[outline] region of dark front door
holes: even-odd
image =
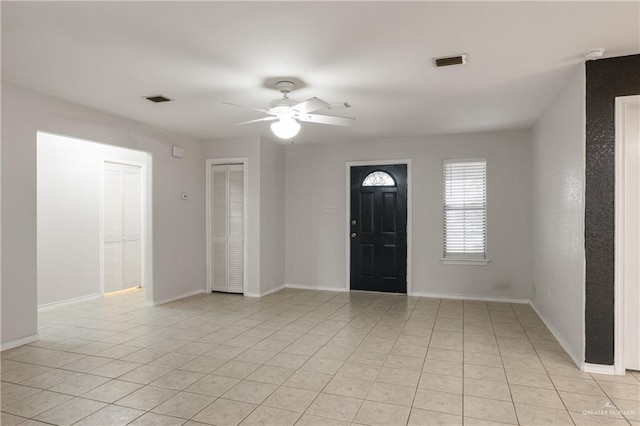
[[[401,293],[406,293],[407,251],[407,165],[399,165],[351,167],[351,207],[350,230],[351,249],[350,270],[350,289],[355,290],[362,290]]]

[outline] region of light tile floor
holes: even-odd
[[[528,305],[431,299],[368,293],[338,293],[287,289],[260,299],[221,294],[199,295],[154,308],[143,307],[142,291],[70,305],[39,313],[40,342],[2,352],[1,422],[3,426],[48,424],[65,425],[294,425],[486,425],[625,424],[640,425],[640,373],[633,372],[622,378],[581,373]]]

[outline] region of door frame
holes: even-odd
[[[244,181],[243,194],[243,291],[243,295],[247,295],[248,277],[248,240],[247,242],[248,231],[247,227],[248,221],[248,178],[249,160],[246,156],[236,158],[212,158],[206,159],[206,169],[205,173],[206,179],[205,187],[206,219],[206,273],[205,290],[208,294],[212,292],[212,288],[213,266],[211,260],[211,243],[211,180],[211,169],[214,165],[243,164],[243,177]]]
[[[624,280],[625,274],[625,218],[627,213],[626,209],[625,196],[626,183],[625,178],[626,143],[624,133],[626,125],[624,113],[629,106],[640,106],[640,95],[615,97],[615,226],[614,249],[614,365],[614,374],[625,375],[625,365],[624,361],[625,349],[624,341],[625,333],[625,315],[624,306],[625,284]]]
[[[346,163],[346,211],[345,230],[346,252],[346,272],[345,291],[351,291],[350,285],[351,261],[351,246],[350,231],[351,209],[351,168],[361,166],[378,166],[404,164],[407,166],[407,227],[406,231],[407,237],[407,257],[406,261],[407,267],[406,281],[407,285],[407,296],[412,296],[412,177],[412,159],[400,159],[398,160],[374,160],[350,161]]]
[[[104,233],[104,170],[107,163],[127,166],[140,167],[141,203],[141,278],[141,287],[145,289],[145,303],[150,303],[153,299],[153,291],[151,283],[151,278],[152,274],[151,270],[152,260],[150,256],[152,252],[150,243],[151,227],[152,220],[151,213],[151,198],[148,192],[150,189],[150,171],[147,166],[146,162],[109,160],[111,159],[103,159],[99,185],[100,191],[99,209],[100,269],[100,292],[103,297],[105,293],[104,272],[104,246],[105,242]],[[147,152],[147,161],[152,157]]]

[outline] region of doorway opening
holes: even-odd
[[[615,101],[615,160],[616,178],[615,187],[615,279],[614,308],[615,312],[614,325],[614,369],[616,374],[624,375],[626,370],[640,370],[640,313],[638,309],[640,305],[640,138],[640,95],[617,97]]]
[[[411,295],[411,189],[410,180],[411,164],[410,160],[395,160],[393,161],[368,161],[347,163],[347,227],[346,289],[407,294]]]
[[[127,292],[127,299],[149,304],[153,299],[152,266],[151,155],[145,152],[42,132],[37,133],[37,306],[41,310],[77,301],[109,296],[124,297],[122,291],[132,288],[138,292]]]

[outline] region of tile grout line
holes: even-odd
[[[282,386],[283,386],[286,381],[286,379],[282,384],[278,385],[277,386],[272,392],[268,394],[261,403],[257,404],[255,404],[256,406],[240,421],[242,422],[252,414],[272,395]],[[218,397],[213,401],[197,413],[192,416],[188,421],[190,421],[196,417],[199,413],[203,411],[218,400],[220,399],[224,399],[223,396],[229,391],[234,388],[237,384],[231,388],[227,391]],[[305,412],[300,413],[298,412],[294,412],[299,415],[297,419],[296,422],[297,423],[301,417],[305,414],[306,410],[305,408]],[[286,325],[289,325],[293,323],[301,318],[305,316],[306,315],[301,315],[296,318],[296,319]],[[235,357],[230,360],[232,360],[244,353],[251,348],[252,347],[248,348],[244,351],[239,354]],[[323,303],[324,304],[338,296],[339,295],[334,296]],[[297,340],[289,343],[285,348],[296,342],[299,339],[295,339]],[[241,381],[237,383],[239,384],[240,383],[248,377],[251,373],[248,375],[243,379],[238,379]],[[260,324],[259,324],[254,327],[249,329],[258,328]],[[296,372],[300,370],[302,366],[297,369],[296,368]],[[274,357],[278,354],[283,352],[279,351],[275,356],[274,354]],[[265,366],[265,363],[262,363],[261,366]],[[268,336],[264,338],[261,341],[265,340]],[[328,319],[328,315],[327,317],[324,317],[324,319]],[[277,332],[277,331],[273,333],[272,334],[278,333]],[[317,307],[322,306],[321,304]],[[344,325],[346,326],[348,323]],[[245,401],[241,401],[239,402],[243,402]],[[332,312],[335,313],[336,311]],[[336,332],[334,335],[337,334]],[[292,375],[295,374],[294,372]],[[311,359],[311,357],[308,358]],[[259,366],[258,369],[260,368]],[[291,410],[286,410],[289,411]]]
[[[335,373],[331,375],[332,377],[322,388],[318,393],[318,394],[307,407],[304,412],[300,413],[300,415],[297,421],[305,414],[310,406],[315,402],[322,392],[331,381],[336,375],[339,370],[339,368],[337,372]],[[370,329],[362,340],[361,342],[365,340],[366,338],[371,332],[380,321],[380,319],[376,321],[376,322]],[[366,311],[367,310],[362,310],[364,311],[359,312],[356,316],[344,325],[340,330],[344,329],[347,325],[353,321],[359,315]],[[322,347],[315,352],[314,355],[310,356],[309,359],[310,359],[318,352],[323,348],[325,347],[328,342],[327,340],[327,343],[323,344]],[[279,389],[284,383],[283,381],[283,384],[279,385],[278,386],[274,391],[267,396],[267,398]],[[352,353],[355,352],[360,345],[361,343],[353,350]],[[295,371],[300,371],[300,370],[304,364],[303,364]],[[343,361],[341,365],[341,367],[347,362],[345,361]],[[334,332],[333,337],[335,337],[335,335],[339,333],[339,331],[335,333]],[[360,408],[360,405],[356,411],[356,415]],[[254,410],[258,408],[262,403],[258,405]],[[385,311],[385,312],[388,311],[389,308],[388,307]],[[379,298],[380,297],[376,297],[374,300]],[[329,317],[325,317],[326,320]],[[338,296],[337,294],[334,298]],[[294,342],[291,343],[295,343],[295,340]],[[314,372],[312,371],[311,371],[312,373]],[[324,416],[319,416],[322,417]]]
[[[257,406],[239,422],[241,423],[245,421],[248,417],[260,407],[261,407],[264,402],[280,388],[288,379],[288,377],[282,384],[278,385],[277,386],[261,403],[257,404],[254,404]],[[296,424],[299,420],[306,412],[307,407],[302,413],[296,412],[294,413],[299,414],[298,418],[296,420]],[[297,319],[286,325],[292,324],[299,319],[305,316],[306,315],[300,315]],[[336,295],[334,296],[323,303],[324,304],[333,299],[337,297],[339,295]],[[322,345],[322,347],[315,352],[314,355],[321,349],[326,345],[326,343]],[[300,368],[305,365],[303,363],[295,372],[300,371]],[[291,344],[296,343],[296,342],[299,338],[294,341],[290,343],[287,347]],[[218,399],[222,398],[224,395],[223,393]],[[247,379],[246,378],[244,379],[239,379],[241,380],[240,384],[242,381],[243,380]],[[325,320],[329,317],[328,316],[323,319],[324,320]],[[341,329],[345,327],[350,321],[346,324]],[[304,335],[299,337],[302,337],[308,334],[302,334]],[[313,356],[313,355],[309,357],[310,360]],[[318,394],[319,397],[320,393],[320,391]],[[277,353],[282,353],[281,351]],[[315,399],[314,397],[314,401],[317,397],[317,395]],[[314,402],[312,401],[312,402],[309,406]],[[308,333],[309,329],[307,332],[304,333]],[[326,383],[325,386],[322,388],[326,387]],[[332,312],[335,313],[336,311]],[[337,334],[336,332],[334,335]],[[292,375],[295,374],[294,372]],[[319,307],[323,305],[318,306]],[[229,389],[230,390],[234,388]],[[291,410],[286,410],[289,411]],[[246,377],[248,377],[247,375]],[[291,377],[290,375],[289,377]],[[211,405],[210,403],[209,405]],[[286,347],[285,348],[286,350]],[[306,361],[305,362],[306,364]],[[328,382],[327,383],[328,385]],[[234,386],[235,388],[235,385]],[[226,395],[226,392],[225,393]],[[192,418],[193,420],[193,417]]]
[[[369,331],[361,341],[360,343],[353,352],[357,351],[357,350],[371,333],[380,322],[384,316],[389,310],[391,306],[390,304],[380,316],[376,323],[371,327]],[[358,406],[357,410],[356,410],[353,418],[348,422],[352,423],[359,412],[368,394],[368,390],[367,393],[362,399]],[[332,377],[332,379],[323,387],[323,391],[329,383],[336,377],[337,371]],[[388,358],[388,353],[383,364]],[[316,398],[322,393],[322,389]],[[344,361],[343,364],[344,366]]]
[[[121,381],[125,381],[129,383],[134,383],[140,385],[142,385],[142,387],[120,398],[112,403],[106,403],[107,405],[99,410],[95,412],[99,411],[101,410],[107,406],[111,405],[120,406],[118,407],[132,408],[119,405],[115,403],[125,398],[129,395],[136,392],[141,389],[147,386],[150,386],[156,388],[175,390],[179,393],[179,392],[183,392],[185,390],[178,390],[170,388],[168,388],[153,386],[150,384],[163,377],[164,377],[169,374],[173,371],[175,371],[179,369],[179,367],[173,369],[168,373],[158,378],[151,382],[146,384],[142,384],[137,382],[131,382],[124,380]],[[33,389],[37,389],[41,392],[43,391],[47,391],[60,394],[67,396],[71,396],[73,398],[68,401],[64,402],[68,402],[76,398],[91,400],[92,399],[86,398],[82,398],[81,395],[77,395],[67,394],[61,392],[55,391],[51,391],[48,389],[35,388]],[[173,396],[161,402],[155,406],[148,410],[139,410],[145,412],[145,414],[148,413],[152,412],[152,410],[163,404],[163,403],[172,398],[173,398]],[[111,382],[112,381],[117,379],[117,377],[115,378],[109,378],[110,380],[109,381],[88,390],[82,394],[87,393],[91,391],[96,388]],[[140,366],[144,366],[148,365],[156,359],[158,359],[162,357],[158,357],[146,363],[142,364],[138,367],[136,367],[136,369],[142,367]],[[78,372],[76,371],[70,370],[66,370],[61,368],[51,367],[47,367],[49,368],[58,369],[66,371]],[[77,373],[82,374],[91,375],[89,372],[79,372]],[[51,408],[50,410],[58,407],[63,404],[65,404],[63,403],[59,405]],[[167,355],[167,354],[175,352],[175,349],[174,351],[168,352],[164,355],[161,356],[163,356]],[[144,347],[139,349],[140,350],[148,349],[148,347]],[[69,379],[62,382],[59,384],[61,384],[73,379]],[[250,348],[245,348],[245,350],[239,354],[238,355],[245,352],[245,351]],[[103,377],[105,376],[101,376],[93,375],[92,376],[99,377]],[[87,357],[87,356],[83,357],[78,360],[83,359]],[[120,376],[125,375],[129,373],[124,373]],[[102,401],[96,401],[98,402],[105,403]],[[68,352],[66,351],[59,351],[62,352]],[[33,365],[39,365],[37,364],[30,364]],[[226,361],[230,361],[232,359],[230,359]],[[67,364],[62,365],[65,366],[69,364]],[[33,377],[36,377],[40,375],[37,375]],[[25,385],[22,385],[18,384],[18,385],[23,386]],[[44,412],[49,411],[49,410],[44,410],[46,411]],[[96,412],[90,414],[91,415],[92,415]],[[243,333],[239,333],[238,335],[239,335]],[[97,368],[95,369],[99,368],[101,367],[95,367]],[[53,387],[57,386],[59,385],[53,385],[55,386]],[[42,374],[46,374],[48,373],[44,373]],[[211,402],[215,402],[215,400]],[[141,416],[144,415],[143,413]]]
[[[627,416],[622,414],[622,410],[619,409],[613,400],[613,399],[609,394],[609,393],[604,390],[601,385],[593,376],[590,372],[590,376],[594,381],[598,387],[604,394],[606,396],[607,400],[613,404],[620,414],[623,419],[629,424],[631,424]],[[612,417],[610,416],[604,416],[607,417]]]
[[[225,362],[221,365],[209,373],[205,373],[203,377],[200,379],[193,383],[195,383],[200,380],[208,375],[215,375],[213,374],[212,374],[216,369],[221,367],[225,365],[229,362],[233,360],[247,351],[251,349],[251,347],[246,348],[242,347],[244,350],[232,358],[226,359],[224,359]],[[245,331],[234,335],[224,342],[221,343],[216,346],[223,346],[227,341],[232,340],[232,339],[245,333],[245,332],[255,328],[258,328],[260,324],[264,323],[266,321],[264,321],[259,324],[253,327],[247,328],[249,329]],[[202,411],[219,399],[221,399],[224,395],[224,394],[215,398],[211,403],[204,407],[190,418],[187,421],[191,419],[196,416]],[[151,412],[170,399],[174,397],[173,396],[163,401],[146,412]],[[188,387],[182,390],[178,390],[178,392],[185,392],[197,394],[197,393],[192,392],[188,392],[186,389],[190,386],[186,386]],[[247,414],[247,417],[261,405],[262,404],[257,404],[255,408],[253,409],[251,413]],[[251,373],[249,375],[245,376],[245,378],[239,379],[237,380],[241,380],[238,383],[238,384],[247,378]],[[300,315],[300,316],[296,318],[297,319],[288,324],[290,324],[294,322],[298,319],[305,315]],[[260,368],[264,365],[266,364],[262,363],[256,370]],[[248,315],[242,319],[245,319],[251,316],[253,314],[249,315]],[[173,371],[177,370],[181,367],[176,367],[178,368],[173,369]],[[285,301],[278,303],[274,304],[277,305],[284,302]],[[148,384],[144,386],[151,386],[151,383]],[[222,329],[225,327],[223,327],[215,331],[217,331]],[[266,339],[266,338],[266,337],[260,340],[261,341]],[[219,376],[222,377],[229,377],[227,376]],[[157,379],[157,380],[163,377],[165,376],[163,376]],[[270,394],[266,397],[268,398],[271,394]],[[168,352],[171,353],[176,352],[174,351],[172,352]],[[187,371],[185,370],[179,370],[182,371]],[[272,333],[270,334],[276,334],[274,333],[276,332]],[[277,388],[273,391],[277,390]],[[145,364],[148,365],[149,363]],[[152,362],[154,361],[149,361]],[[230,377],[233,378],[235,377]]]
[[[427,352],[426,350],[425,355],[420,372],[416,385],[416,387],[409,410],[409,414],[406,424],[408,424],[413,414],[415,400],[418,390],[420,389],[419,386],[424,369],[424,366],[426,362],[431,341],[433,330],[437,316],[437,310],[436,312],[436,316],[434,319],[433,324],[430,331],[429,338],[429,342],[427,345]],[[417,302],[412,312],[413,313],[419,302]],[[440,300],[438,300],[438,310],[440,305]]]
[[[564,400],[560,395],[555,383],[553,382],[545,364],[544,363],[541,358],[537,348],[533,343],[526,328],[523,325],[519,315],[516,314],[517,319],[524,331],[527,339],[533,348],[546,374],[548,379],[551,383],[565,409],[565,411],[574,425],[576,424],[568,409]]]
[[[330,381],[331,380],[329,380],[318,393],[318,394],[305,409],[304,411],[299,413],[297,412],[299,415],[297,419],[296,420],[296,425],[300,420],[304,415],[305,415],[307,410],[319,396]],[[296,372],[301,370],[301,369],[306,363],[308,361],[323,348],[326,346],[326,342],[322,347],[315,352],[314,355],[310,356],[308,360],[299,367],[296,370]],[[272,393],[267,396],[263,402],[265,401],[274,393],[281,387],[285,384],[288,379],[288,377],[284,382],[275,389]],[[344,329],[347,325],[353,321],[353,319],[352,319],[346,323],[340,330]],[[254,411],[259,407],[263,404],[262,403],[258,405],[257,405],[255,409],[252,411]],[[328,300],[332,300],[339,295],[336,295],[330,299]],[[332,337],[336,337],[334,336],[339,333],[339,331],[335,333],[334,333]],[[361,314],[359,312],[356,316],[356,317]],[[332,378],[335,377],[335,373],[332,377]],[[248,415],[244,418],[246,419],[249,415]],[[341,366],[345,363],[343,362]],[[325,319],[327,318],[329,317],[325,317]],[[295,341],[291,343],[295,343]],[[291,375],[295,374],[295,372]],[[335,310],[334,313],[336,312]],[[280,353],[282,352],[277,352]]]
[[[512,406],[516,417],[516,422],[520,425],[521,423],[515,405],[515,403],[511,389],[511,385],[508,379],[505,366],[497,336],[495,332],[494,322],[490,312],[491,325],[493,330],[495,338],[496,338],[496,342],[498,349],[503,370],[505,375],[505,379],[507,382],[507,388],[508,388]],[[510,309],[516,317],[518,324],[522,327],[520,320],[512,305],[509,304]],[[522,329],[524,330],[526,336],[526,330]]]
[[[420,388],[419,385],[422,378],[422,374],[424,373],[424,367],[427,361],[430,348],[431,348],[431,341],[440,309],[442,303],[442,299],[437,299],[438,301],[437,308],[433,322],[430,332],[429,338],[429,342],[427,346],[427,351],[424,358],[416,386],[416,391],[412,400],[412,404],[411,404],[409,416],[407,420],[407,425],[413,413],[415,400],[417,393]]]

